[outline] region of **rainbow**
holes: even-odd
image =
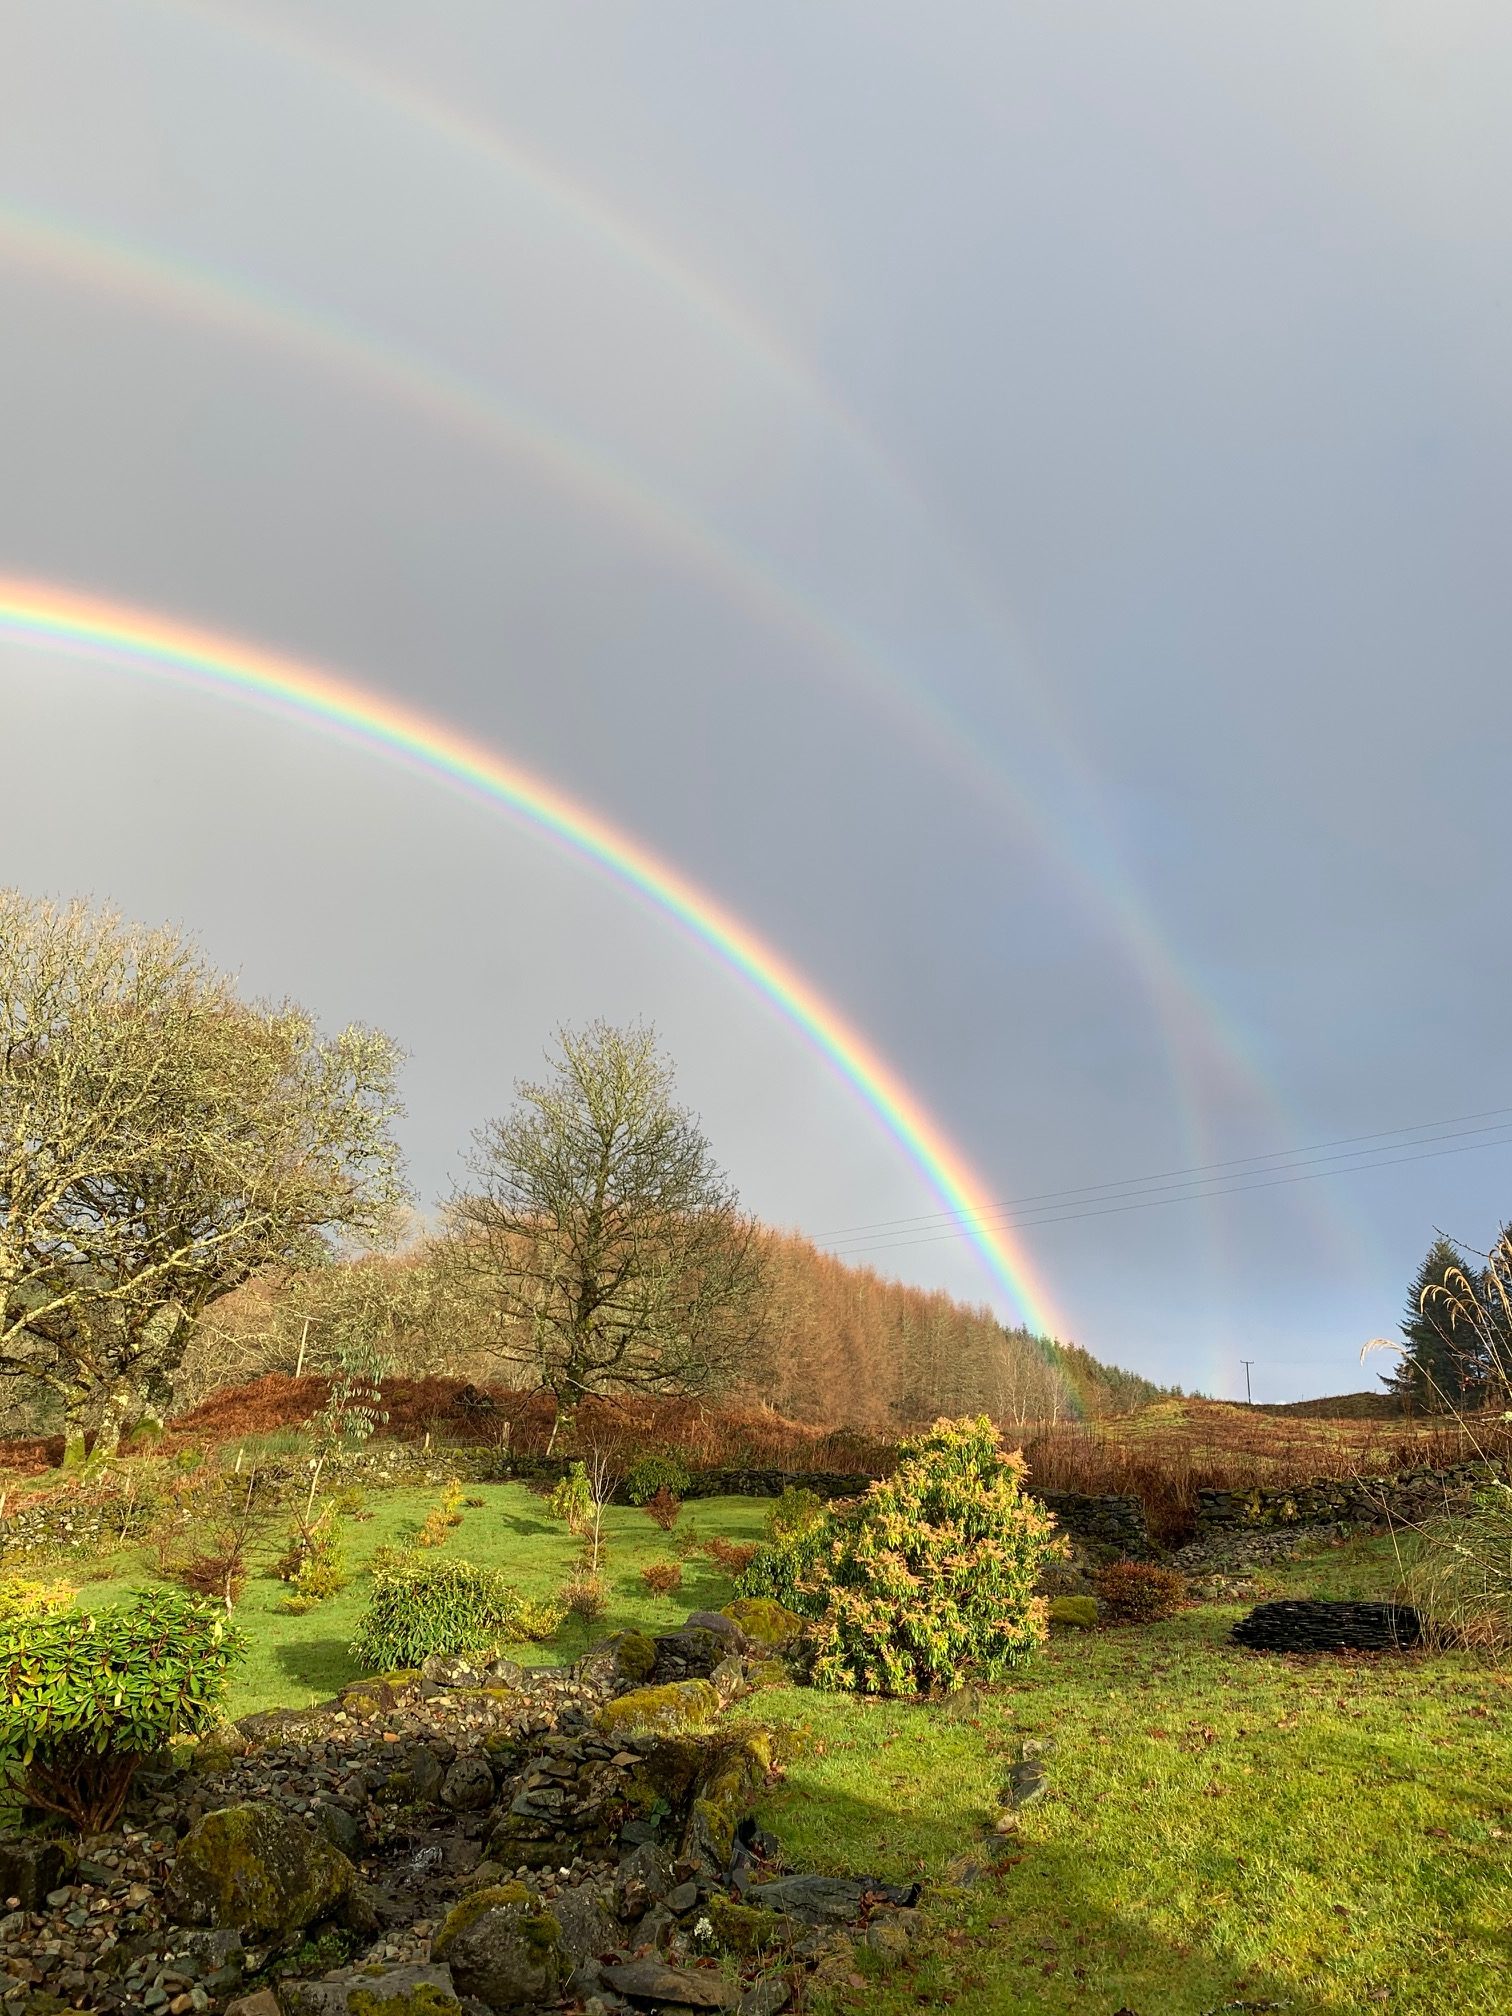
[[[444,724],[322,668],[131,606],[87,598],[55,585],[0,578],[0,637],[102,654],[116,665],[250,703],[336,734],[506,810],[521,824],[626,886],[734,971],[802,1033],[869,1107],[964,1226],[992,1278],[1032,1329],[1053,1334],[1058,1326],[1027,1256],[1008,1232],[989,1223],[993,1195],[894,1070],[816,989],[745,924],[650,850],[548,782]]]

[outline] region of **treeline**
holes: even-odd
[[[1005,1327],[988,1310],[845,1263],[798,1234],[763,1231],[761,1239],[767,1310],[761,1336],[722,1396],[738,1407],[761,1405],[786,1418],[827,1427],[891,1430],[948,1415],[986,1412],[1011,1425],[1129,1412],[1167,1391],[1136,1375],[1104,1364],[1083,1349]],[[270,1373],[326,1374],[357,1353],[373,1353],[405,1377],[451,1375],[510,1386],[522,1383],[516,1358],[496,1351],[497,1319],[483,1284],[451,1267],[444,1246],[421,1241],[399,1256],[375,1256],[294,1273],[261,1275],[209,1312],[186,1359],[179,1383],[179,1406],[195,1404],[216,1388]]]

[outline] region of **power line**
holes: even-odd
[[[1512,1131],[1493,1141],[1473,1141],[1457,1147],[1432,1148],[1413,1154],[1386,1156],[1378,1160],[1358,1162],[1349,1168],[1307,1168],[1298,1173],[1265,1176],[1264,1180],[1198,1190],[1175,1196],[1147,1195],[1127,1202],[1106,1204],[1052,1215],[1027,1217],[1000,1224],[992,1229],[1030,1229],[1211,1198],[1247,1194],[1254,1191],[1425,1160],[1457,1155],[1494,1147],[1512,1146]],[[840,1258],[849,1259],[863,1253],[933,1243],[966,1237],[979,1228],[973,1224],[960,1224],[954,1228],[916,1238],[878,1240],[839,1249],[827,1245],[826,1249]]]
[[[1304,1146],[1055,1191],[1023,1194],[969,1211],[955,1210],[861,1223],[816,1236],[822,1244],[890,1230],[922,1231],[941,1225],[971,1229],[991,1214],[1066,1201],[1090,1201],[1105,1193],[1134,1190],[1187,1178],[1212,1177],[1225,1170],[1265,1173],[1259,1165],[1280,1161],[1290,1163],[1331,1150],[1346,1150],[1374,1140],[1383,1143],[1382,1154],[1392,1147],[1416,1146],[1397,1137],[1460,1126],[1467,1122],[1512,1116],[1511,1106],[1477,1112]],[[1458,1138],[1441,1134],[1436,1138]]]

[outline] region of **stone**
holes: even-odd
[[[675,1885],[671,1859],[664,1848],[649,1841],[635,1846],[621,1861],[615,1877],[614,1897],[616,1914],[627,1924],[638,1920],[652,1906],[665,1900]]]
[[[609,1641],[613,1648],[617,1677],[638,1684],[649,1681],[654,1671],[656,1662],[656,1644],[648,1634],[634,1630],[627,1630]]]
[[[175,1941],[176,1960],[180,1967],[196,1975],[222,1992],[240,1980],[245,1957],[240,1933],[234,1930],[211,1929],[180,1932]]]
[[[871,1921],[864,1936],[864,1942],[868,1949],[888,1961],[901,1960],[907,1953],[912,1943],[912,1933],[895,1914],[881,1914]]]
[[[610,1916],[600,1892],[592,1885],[584,1883],[567,1887],[557,1892],[550,1901],[550,1909],[558,1924],[563,1950],[578,1969],[617,1947],[620,1937],[618,1927]]]
[[[741,1997],[737,2005],[737,2016],[779,2016],[779,2012],[786,2008],[790,1999],[790,1992],[786,1984],[778,1977],[770,1977],[752,1985]]]
[[[747,1635],[738,1619],[728,1609],[719,1612],[699,1611],[690,1613],[682,1629],[708,1631],[727,1642],[732,1650],[737,1652],[745,1650]]]
[[[388,1796],[397,1798],[406,1803],[425,1804],[433,1802],[438,1796],[444,1777],[443,1768],[431,1749],[423,1743],[413,1743],[405,1750],[399,1768],[388,1776],[384,1788]]]
[[[224,2016],[283,2016],[278,2001],[272,1991],[265,1988],[234,2000],[225,2009]]]
[[[350,1860],[285,1809],[266,1802],[249,1802],[208,1813],[192,1825],[180,1845],[169,1876],[166,1903],[175,1920],[282,1937],[337,1914],[353,1889],[355,1872]]]
[[[526,2010],[555,2000],[569,1970],[558,1921],[523,1883],[517,1882],[471,1893],[453,1908],[432,1940],[432,1959],[448,1966],[462,1995],[475,1996],[494,2011]]]
[[[454,1655],[433,1654],[423,1661],[419,1670],[421,1678],[447,1689],[481,1687],[488,1684],[486,1669],[475,1666],[464,1658]]]
[[[725,1606],[722,1615],[736,1623],[747,1640],[756,1645],[772,1649],[780,1649],[794,1643],[802,1636],[807,1624],[804,1618],[772,1598],[742,1597]]]
[[[695,1908],[699,1899],[699,1891],[697,1883],[690,1880],[679,1885],[670,1892],[665,1900],[669,1909],[675,1914],[681,1916],[685,1915]]]
[[[316,1804],[311,1817],[332,1846],[354,1861],[360,1853],[362,1842],[362,1830],[358,1819],[349,1809],[330,1800],[320,1800]]]
[[[692,1679],[631,1690],[606,1704],[599,1714],[598,1727],[605,1733],[619,1739],[638,1734],[675,1734],[705,1730],[716,1720],[721,1704],[717,1692],[706,1679]]]
[[[281,1989],[285,2016],[462,2016],[462,2005],[447,1967],[415,1964],[388,1968],[366,1968],[348,1978],[332,1981],[285,1981]]]
[[[1048,1617],[1052,1632],[1060,1630],[1094,1628],[1097,1622],[1097,1603],[1092,1595],[1068,1595],[1053,1596],[1048,1605]]]
[[[745,1903],[759,1908],[782,1912],[810,1926],[849,1924],[860,1917],[865,1901],[876,1899],[908,1909],[917,1901],[919,1886],[891,1886],[871,1877],[839,1878],[810,1875],[793,1875],[746,1887]]]
[[[446,1773],[439,1790],[440,1802],[453,1811],[474,1811],[490,1805],[494,1795],[493,1773],[486,1759],[475,1753],[458,1756]]]
[[[730,1655],[719,1662],[710,1673],[710,1681],[723,1702],[729,1703],[745,1686],[745,1664],[738,1656]]]
[[[17,1897],[22,1910],[39,1910],[49,1892],[59,1887],[74,1870],[77,1858],[70,1844],[56,1838],[44,1837],[33,1839],[8,1839],[0,1842],[0,1898]]]
[[[1415,1608],[1389,1603],[1286,1600],[1261,1604],[1233,1626],[1232,1641],[1251,1649],[1298,1653],[1350,1651],[1395,1651],[1418,1645],[1423,1639],[1422,1620]]]
[[[1041,1766],[1036,1760],[1013,1766],[1003,1795],[1006,1804],[1018,1809],[1034,1803],[1044,1796],[1049,1787]]]
[[[631,2000],[696,2009],[733,2009],[739,2000],[739,1990],[720,1974],[708,1970],[679,1968],[647,1958],[603,1970],[603,1978],[610,1988]]]
[[[708,1915],[715,1943],[723,1951],[746,1959],[792,1942],[796,1933],[795,1921],[778,1911],[755,1908],[735,1902],[715,1891],[708,1900]]]

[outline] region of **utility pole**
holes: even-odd
[[[1246,1396],[1247,1404],[1253,1405],[1250,1376],[1250,1368],[1255,1361],[1249,1360],[1240,1361],[1244,1365],[1246,1376]]]

